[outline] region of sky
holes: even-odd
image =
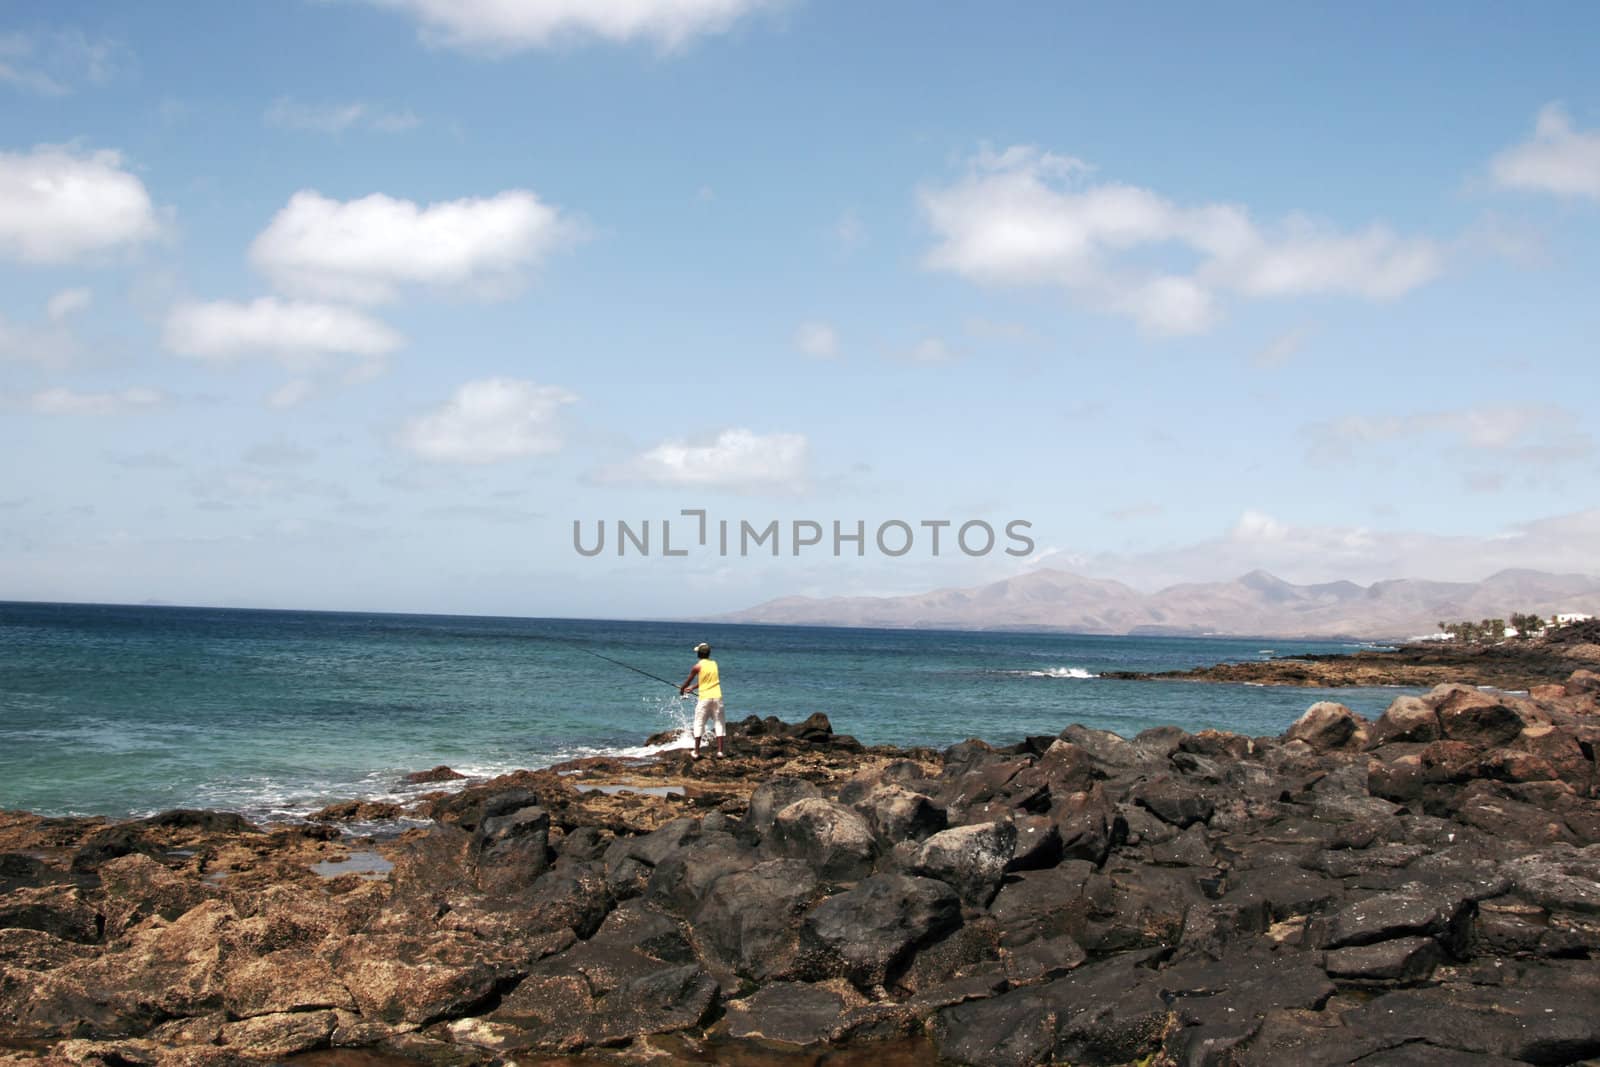
[[[702,617],[785,595],[897,594],[989,582],[1048,566],[1152,589],[1267,569],[1288,580],[1480,579],[1508,566],[1600,574],[1600,406],[1594,402],[1600,321],[1600,9],[1591,4],[1278,5],[849,4],[819,0],[249,0],[223,4],[2,1],[0,15],[0,598],[579,617]]]

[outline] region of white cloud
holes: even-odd
[[[893,357],[909,362],[927,364],[937,364],[953,362],[961,353],[943,339],[935,336],[929,336],[920,339],[908,346],[892,353]]]
[[[1355,459],[1363,451],[1389,443],[1428,437],[1439,438],[1462,455],[1494,458],[1543,465],[1587,459],[1594,451],[1594,441],[1577,412],[1557,405],[1503,405],[1453,409],[1404,415],[1368,416],[1357,414],[1307,425],[1305,433],[1310,442],[1309,458],[1327,463]]]
[[[226,301],[182,303],[171,309],[165,322],[163,345],[177,354],[215,363],[225,363],[255,356],[270,356],[291,367],[314,366],[333,354],[375,359],[399,347],[404,339],[390,327],[356,310],[329,304],[262,298],[246,303]]]
[[[1362,583],[1397,578],[1476,581],[1505,568],[1529,568],[1561,573],[1596,573],[1595,544],[1600,543],[1600,508],[1516,523],[1485,535],[1450,535],[1426,531],[1348,526],[1304,526],[1247,511],[1228,534],[1213,539],[1149,553],[1097,555],[1083,560],[1080,569],[1097,577],[1116,577],[1142,589],[1155,589],[1178,582],[1218,580],[1261,568],[1292,582],[1316,582],[1345,579]]]
[[[794,340],[794,346],[802,354],[820,359],[832,359],[839,355],[839,342],[837,334],[833,327],[827,323],[818,321],[803,323],[797,331]]]
[[[91,298],[88,289],[70,289],[58,293],[46,303],[46,323],[35,325],[10,323],[0,314],[0,360],[21,361],[58,369],[73,364],[83,349],[67,324],[70,317],[88,305]]]
[[[975,317],[967,319],[963,327],[966,334],[975,339],[987,342],[1001,342],[1015,344],[1034,343],[1041,340],[1040,335],[1027,325],[1016,322]]]
[[[275,390],[266,397],[266,404],[273,409],[285,410],[298,406],[312,396],[316,388],[309,379],[294,379]]]
[[[1335,292],[1375,299],[1395,298],[1436,276],[1442,263],[1438,246],[1425,239],[1401,238],[1378,224],[1349,233],[1298,215],[1271,226],[1258,225],[1242,207],[1226,204],[1179,205],[1148,189],[1088,178],[1091,168],[1080,160],[1018,145],[997,153],[985,148],[971,161],[967,174],[950,184],[921,190],[921,210],[938,239],[925,264],[984,284],[1057,286],[1091,307],[1132,318],[1147,332],[1172,335],[1204,332],[1217,320],[1219,294],[1269,298]],[[1149,266],[1151,259],[1172,260],[1175,256],[1189,261],[1181,270]]]
[[[36,414],[101,416],[156,407],[164,403],[166,398],[160,391],[142,387],[132,387],[121,391],[92,393],[78,392],[64,388],[53,388],[35,393],[29,400],[29,408]]]
[[[43,33],[0,33],[0,82],[38,95],[59,97],[69,95],[79,83],[104,84],[114,76],[123,47],[107,39],[90,39],[80,31],[68,29]]]
[[[69,147],[43,145],[27,153],[0,153],[0,257],[31,263],[54,264],[76,261],[138,244],[156,236],[160,229],[155,208],[141,180],[124,168],[122,157],[114,151],[81,152]]]
[[[1600,199],[1600,133],[1576,131],[1569,116],[1559,104],[1551,103],[1539,112],[1532,138],[1497,155],[1491,162],[1490,173],[1496,184],[1506,188]]]
[[[600,481],[739,490],[797,491],[806,485],[809,459],[809,445],[804,435],[788,433],[757,434],[748,429],[734,428],[721,431],[712,439],[696,441],[670,440],[657,445],[619,467],[601,473]]]
[[[311,104],[281,96],[266,109],[263,118],[268,125],[283,129],[337,134],[357,126],[382,132],[403,132],[420,126],[422,120],[411,111],[384,111],[360,102]]]
[[[408,14],[421,24],[425,40],[457,47],[509,52],[590,38],[619,42],[646,40],[668,49],[679,47],[695,37],[724,32],[745,15],[772,2],[767,0],[519,0],[368,0],[375,5]]]
[[[507,378],[473,380],[462,385],[442,408],[409,421],[400,438],[401,444],[420,457],[433,461],[480,464],[556,452],[563,446],[558,417],[560,408],[577,400],[576,395],[563,388]]]
[[[1247,543],[1278,542],[1287,539],[1289,531],[1287,526],[1270,515],[1256,510],[1246,510],[1240,517],[1230,534],[1230,540]]]
[[[47,316],[53,322],[60,322],[87,308],[93,300],[91,290],[84,288],[75,288],[61,291],[52,296],[46,306]]]
[[[43,72],[0,59],[0,82],[43,96],[65,96],[69,91],[66,86]]]
[[[1311,333],[1309,327],[1298,327],[1280,334],[1252,355],[1252,364],[1263,369],[1276,369],[1286,364],[1300,352]]]
[[[250,260],[281,289],[299,295],[360,302],[380,302],[394,299],[403,285],[419,285],[470,290],[486,295],[505,295],[516,285],[521,273],[579,234],[579,227],[528,190],[508,190],[490,198],[457,200],[424,206],[378,193],[344,203],[310,191],[297,192],[251,245]]]
[[[853,251],[865,244],[867,237],[865,226],[857,215],[852,211],[846,211],[831,227],[831,236],[841,249],[847,252]]]
[[[61,368],[74,363],[82,348],[68,331],[57,325],[42,328],[23,325],[14,325],[0,315],[0,361],[13,361],[34,363],[44,367]]]

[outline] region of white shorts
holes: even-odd
[[[725,720],[722,698],[699,698],[696,703],[693,727],[693,738],[698,739],[704,736],[708,718],[717,737],[725,736]]]

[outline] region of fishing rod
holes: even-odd
[[[679,683],[671,681],[628,664],[585,648],[578,648],[583,652],[667,685],[676,690],[680,690]]]

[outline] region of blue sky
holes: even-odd
[[[546,615],[673,616],[731,610],[775,595],[912,592],[1057,567],[1149,588],[1266,568],[1293,580],[1481,577],[1507,566],[1600,572],[1600,460],[1593,369],[1600,326],[1600,81],[1592,62],[1600,15],[1592,5],[1357,5],[1077,10],[1058,5],[850,5],[809,0],[526,0],[290,0],[233,4],[7,3],[0,7],[0,448],[0,597]],[[687,508],[783,530],[782,555],[661,557],[660,523]],[[904,557],[790,550],[791,521],[908,522],[918,539]],[[1005,522],[1030,522],[1031,553],[931,554],[923,520]],[[571,528],[652,520],[652,556],[578,555]]]

